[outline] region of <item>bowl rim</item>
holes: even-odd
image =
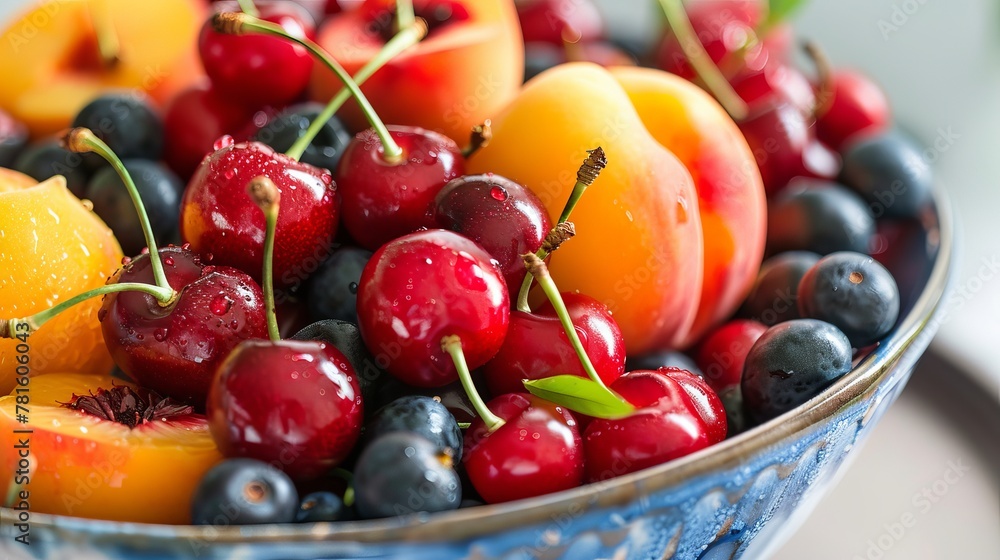
[[[937,218],[926,226],[938,234],[937,254],[926,284],[913,306],[890,337],[833,385],[817,396],[789,412],[736,436],[685,457],[622,476],[543,496],[505,503],[433,514],[414,514],[398,518],[331,523],[224,526],[169,525],[99,520],[31,512],[30,527],[109,536],[130,534],[216,544],[251,544],[255,543],[341,541],[365,543],[450,541],[469,539],[546,522],[554,526],[564,515],[581,515],[590,509],[622,506],[640,499],[647,494],[662,490],[709,471],[738,467],[744,458],[756,454],[790,436],[806,430],[850,404],[874,392],[909,348],[932,336],[941,322],[936,320],[955,268],[955,229],[953,211],[946,194],[939,188],[934,190],[932,212]],[[15,510],[0,507],[0,516],[5,524],[17,523]]]

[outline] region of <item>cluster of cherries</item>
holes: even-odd
[[[626,358],[623,337],[606,305],[583,294],[558,292],[544,260],[575,233],[569,218],[575,203],[607,162],[596,146],[581,167],[573,194],[556,221],[528,188],[498,175],[465,175],[465,158],[489,140],[489,123],[475,129],[465,149],[446,136],[423,129],[383,124],[349,75],[313,42],[309,18],[262,2],[258,17],[224,7],[205,25],[198,46],[212,85],[179,95],[161,122],[100,128],[124,97],[104,97],[85,108],[63,143],[71,154],[104,156],[89,167],[115,177],[116,209],[105,216],[120,239],[143,239],[145,245],[97,293],[106,295],[99,315],[107,344],[119,368],[160,402],[177,401],[204,411],[219,449],[229,459],[208,473],[193,501],[194,522],[258,523],[383,517],[539,496],[657,465],[710,446],[750,425],[772,419],[813,397],[849,370],[854,358],[888,333],[899,317],[900,295],[891,275],[868,254],[877,248],[877,217],[915,218],[930,199],[930,171],[912,166],[916,147],[889,127],[888,104],[878,88],[856,73],[829,73],[819,54],[820,83],[814,84],[786,62],[787,29],[765,19],[756,2],[693,3],[688,12],[664,0],[671,26],[691,25],[702,43],[696,52],[682,51],[676,34],[667,34],[655,55],[660,66],[708,86],[734,115],[757,158],[770,199],[769,256],[739,318],[713,331],[688,357],[669,352]],[[602,24],[586,1],[559,12],[564,2],[518,3],[526,40],[561,45],[600,40]],[[345,90],[327,106],[276,110],[299,98],[317,59],[344,80]],[[140,161],[163,159],[189,182],[183,191],[147,185],[134,164],[114,154]],[[427,33],[428,22],[418,17],[388,37],[385,50],[360,72],[368,74]],[[292,340],[282,340],[275,308],[304,295],[318,323],[288,325]],[[327,119],[349,95],[359,104],[372,127],[352,136]],[[127,193],[140,216],[125,227],[120,193]],[[549,303],[531,310],[526,293],[536,281]],[[159,225],[160,207],[171,209],[178,232]],[[245,129],[248,114],[264,113],[266,122]],[[146,113],[142,100],[132,100],[130,120]],[[875,210],[891,187],[894,202]],[[182,244],[156,247],[179,236]]]

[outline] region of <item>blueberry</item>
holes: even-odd
[[[27,147],[17,158],[14,164],[14,169],[32,177],[39,181],[43,181],[55,175],[61,175],[66,178],[67,186],[72,193],[79,198],[84,198],[84,193],[91,174],[90,170],[84,163],[82,155],[63,149],[56,140],[49,140]]]
[[[751,349],[746,359],[741,386],[745,408],[751,417],[760,422],[779,416],[814,397],[850,370],[852,363],[852,347],[846,336],[832,324],[813,319],[796,319],[770,327],[758,340]]]
[[[327,522],[348,521],[355,518],[351,508],[347,507],[338,495],[325,491],[317,491],[309,494],[303,498],[295,514],[295,521],[304,523],[311,522]]]
[[[861,195],[868,202],[874,217],[917,217],[930,201],[932,197],[933,173],[920,149],[911,138],[898,131],[892,131],[885,134],[859,141],[848,148],[844,156],[841,180]]]
[[[438,446],[440,453],[450,449],[455,462],[461,460],[463,435],[454,417],[441,401],[424,395],[412,395],[399,398],[378,410],[366,427],[366,437],[370,442],[385,434],[398,431],[419,434]]]
[[[27,128],[0,108],[0,167],[9,168],[12,166],[17,156],[26,145],[28,140],[28,133]]]
[[[741,309],[741,315],[758,321],[768,326],[800,317],[798,310],[797,298],[799,283],[802,277],[820,258],[819,254],[807,251],[788,251],[772,256],[763,262],[754,284]]]
[[[641,370],[655,370],[661,367],[675,367],[689,371],[699,376],[704,376],[692,358],[681,352],[670,350],[649,353],[639,356],[628,356],[626,364],[626,371]]]
[[[303,135],[325,106],[318,103],[304,103],[287,108],[255,134],[255,139],[268,145],[280,152],[285,152]],[[352,136],[338,118],[332,117],[323,126],[310,144],[303,153],[299,161],[332,171],[336,170],[338,163]]]
[[[900,306],[900,294],[894,278],[887,269],[868,255],[848,252],[837,252],[822,258],[803,276],[799,288],[799,311],[804,316],[828,322],[839,328],[847,337],[855,348],[861,348],[876,342],[889,333],[898,318]]]
[[[174,240],[179,225],[179,204],[184,187],[179,178],[170,170],[160,163],[146,160],[125,160],[123,164],[131,177],[142,200],[157,244],[165,244]],[[146,245],[138,215],[133,202],[118,174],[112,167],[106,166],[95,173],[88,185],[84,195],[93,202],[95,212],[112,230],[126,255],[137,256]]]
[[[309,280],[306,290],[306,299],[309,304],[310,311],[315,320],[333,319],[357,323],[357,289],[363,269],[373,253],[357,247],[340,247],[327,258]]]
[[[395,378],[390,376],[383,368],[379,367],[377,360],[371,354],[363,343],[358,328],[355,324],[344,321],[332,320],[323,320],[308,325],[291,337],[294,340],[318,340],[328,342],[344,354],[348,361],[354,369],[361,388],[363,402],[367,408],[377,401],[377,395],[381,392],[384,385],[392,383]]]
[[[89,128],[93,133],[106,143],[120,159],[143,159],[156,160],[160,158],[163,151],[164,137],[162,121],[145,96],[134,91],[103,94],[87,104],[74,118],[72,126]],[[104,167],[104,160],[95,154],[87,154],[86,161],[94,169]]]
[[[360,518],[367,519],[401,516],[417,512],[436,512],[458,509],[461,499],[461,482],[453,466],[452,457],[440,452],[437,445],[421,436],[407,432],[391,432],[371,442],[361,454],[355,466],[354,477],[355,505]]]
[[[790,250],[803,250],[815,252],[823,255],[842,250],[867,252],[875,231],[875,222],[870,210],[864,201],[854,192],[839,184],[822,180],[797,178],[768,207],[767,254],[771,255]]]
[[[196,525],[240,525],[274,523],[287,523],[293,521],[300,504],[294,484],[286,474],[266,463],[252,459],[239,458],[224,460],[207,472],[196,489],[192,506],[192,522]]]

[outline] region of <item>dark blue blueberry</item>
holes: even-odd
[[[294,485],[286,474],[270,465],[253,459],[238,458],[225,460],[208,471],[196,489],[192,504],[192,522],[196,525],[213,525],[217,526],[277,523],[288,523],[293,521],[299,506],[299,499]]]
[[[355,466],[354,475],[355,506],[360,517],[366,519],[400,516],[418,512],[435,512],[453,510],[459,507],[462,495],[460,478],[453,467],[452,457],[439,451],[438,446],[425,438],[408,432],[391,432],[373,441],[364,449]]]
[[[17,156],[26,145],[28,140],[28,130],[23,124],[13,118],[0,108],[0,167],[11,168]]]
[[[72,127],[86,127],[106,143],[120,159],[138,159],[159,160],[163,151],[164,136],[162,121],[145,96],[133,91],[104,94],[90,102],[77,114],[72,123]],[[92,169],[103,168],[105,164],[103,159],[95,154],[85,154],[85,160]]]
[[[897,285],[891,273],[883,266],[868,255],[848,252],[837,252],[822,258],[803,276],[799,288],[799,310],[802,315],[831,323],[845,334],[855,348],[862,348],[880,340],[892,329],[899,315],[900,297]]]
[[[802,250],[815,252],[823,255],[843,250],[867,253],[876,229],[874,219],[866,203],[854,192],[839,184],[823,180],[797,178],[768,207],[767,254],[772,255],[789,250]]]
[[[888,133],[860,141],[850,146],[844,155],[841,180],[865,199],[875,217],[917,217],[932,199],[933,174],[927,159],[912,138],[897,130]]]
[[[256,133],[255,139],[270,146],[279,152],[285,152],[304,134],[314,119],[324,110],[324,105],[317,103],[303,103],[286,109]],[[344,150],[353,137],[338,118],[334,117],[325,123],[303,154],[300,161],[335,172]]]
[[[339,496],[331,492],[323,491],[317,491],[309,494],[303,498],[295,515],[295,521],[304,523],[313,522],[329,522],[348,521],[354,519],[353,511],[347,507]]]
[[[852,347],[846,336],[832,324],[813,319],[797,319],[778,324],[768,329],[751,348],[745,363],[741,387],[745,407],[750,416],[758,422],[763,422],[778,416],[796,407],[817,395],[850,370],[852,363]]]
[[[376,411],[377,395],[383,390],[383,386],[392,383],[395,378],[391,376],[379,365],[377,360],[369,351],[362,341],[358,327],[352,323],[336,320],[322,320],[309,325],[292,336],[292,340],[319,340],[329,343],[342,352],[354,369],[361,388],[363,402],[367,409],[370,405]]]
[[[161,163],[145,160],[124,160],[124,164],[136,187],[142,200],[156,241],[161,245],[174,241],[179,224],[179,206],[184,186],[176,175]],[[95,173],[88,185],[84,195],[93,202],[95,213],[111,228],[119,242],[125,255],[131,256],[138,255],[146,245],[138,215],[131,198],[116,171],[111,166],[106,166]]]
[[[398,431],[419,434],[438,446],[439,452],[450,450],[455,462],[461,460],[463,435],[453,415],[441,401],[432,397],[420,395],[403,396],[391,402],[377,411],[366,427],[366,439],[371,442],[385,434]]]
[[[32,177],[39,181],[43,181],[55,175],[61,175],[66,178],[67,186],[72,193],[79,198],[84,198],[86,187],[91,175],[91,171],[84,163],[82,155],[63,149],[56,140],[48,140],[30,146],[19,154],[14,164],[14,169]]]
[[[741,315],[758,321],[768,326],[800,317],[798,310],[797,297],[799,283],[802,277],[820,258],[819,254],[807,251],[788,251],[772,256],[763,262],[754,284],[741,309]]]
[[[305,297],[309,305],[310,312],[315,320],[333,319],[357,323],[357,287],[363,270],[373,252],[355,247],[339,247],[321,265],[308,281]]]
[[[683,369],[691,372],[699,376],[704,376],[692,358],[681,352],[670,350],[649,353],[639,356],[631,356],[627,357],[626,366],[626,371],[641,370],[655,370],[661,367],[673,367]]]

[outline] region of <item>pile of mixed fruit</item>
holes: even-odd
[[[43,3],[6,28],[0,63],[0,366],[1,495],[8,507],[28,501],[32,511],[112,520],[223,525],[382,518],[524,499],[631,473],[693,453],[793,409],[828,388],[891,331],[900,316],[900,291],[880,260],[929,206],[931,175],[920,147],[893,127],[885,95],[864,74],[832,69],[816,45],[807,45],[809,68],[793,66],[793,36],[784,18],[796,2],[650,0],[667,29],[653,49],[610,36],[591,0],[264,0],[235,2],[85,0]],[[18,447],[18,430],[30,429],[30,454]]]

